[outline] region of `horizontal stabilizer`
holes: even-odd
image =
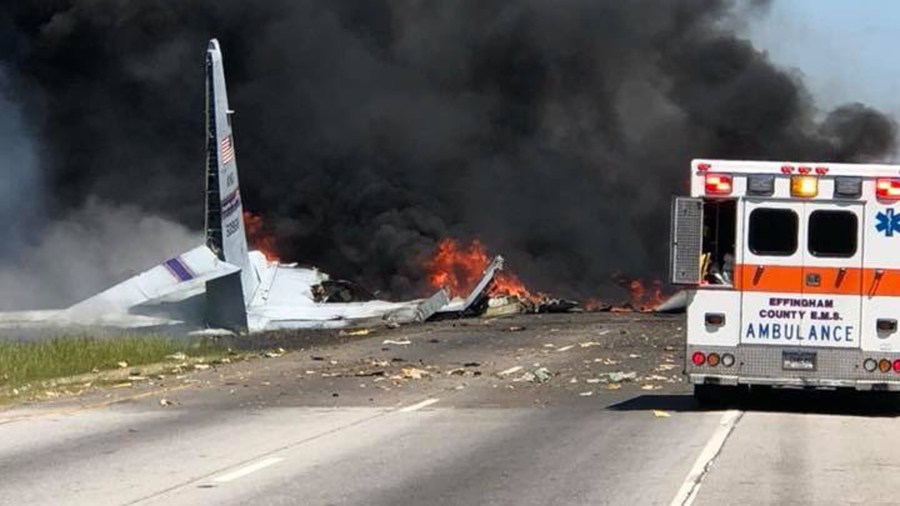
[[[86,315],[115,311],[126,312],[133,307],[150,303],[176,302],[203,292],[206,282],[239,271],[237,267],[221,260],[207,246],[200,246],[187,252],[167,260],[161,264],[124,281],[98,294],[68,308],[65,312]]]

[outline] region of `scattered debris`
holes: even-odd
[[[535,378],[538,382],[543,383],[550,380],[552,376],[551,372],[545,367],[540,367],[534,371]]]
[[[621,389],[622,385],[618,383],[609,383],[606,388],[609,390],[616,390]]]
[[[510,326],[507,330],[510,332],[517,332],[526,330],[526,327],[522,326]]]
[[[652,390],[658,390],[662,388],[662,387],[658,385],[648,384],[644,384],[641,386],[641,390],[649,391]]]
[[[389,345],[399,345],[403,346],[412,344],[411,343],[411,341],[407,339],[400,340],[386,339],[388,340],[384,340],[382,344]]]
[[[206,370],[210,368],[210,364],[197,363],[199,364],[194,364],[193,367],[196,370]]]
[[[652,410],[654,417],[659,418],[670,418],[671,414],[666,411],[660,410]]]
[[[263,355],[267,358],[275,358],[280,357],[284,355],[285,351],[284,349],[280,347],[276,349],[278,350],[268,351]],[[317,360],[317,358],[313,356],[313,360]]]
[[[594,341],[591,341],[587,342],[579,343],[579,347],[582,348],[588,348],[594,346],[601,346],[601,343]]]
[[[506,376],[517,372],[523,369],[523,366],[519,365],[517,365],[504,370],[497,373],[498,376]]]
[[[159,405],[163,407],[166,407],[174,405],[174,403],[165,398],[161,398],[159,401]]]
[[[478,362],[468,362],[464,364],[464,367],[479,367],[481,364]]]
[[[579,396],[585,397],[592,396],[594,392],[592,391],[587,391],[579,393]]]
[[[338,335],[347,336],[365,336],[373,332],[371,329],[359,329],[355,330],[347,331],[340,331]]]
[[[561,352],[567,351],[575,347],[575,345],[568,345],[557,349],[556,351]]]
[[[633,359],[641,358],[642,356],[643,355],[639,354],[632,353],[628,355],[628,358]]]
[[[629,381],[633,381],[637,379],[637,372],[628,372],[616,371],[618,372],[605,373],[609,380],[614,383],[619,383]]]
[[[428,371],[412,367],[406,368],[401,368],[401,376],[406,379],[421,379],[425,376],[431,375]]]

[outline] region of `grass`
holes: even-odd
[[[161,335],[129,335],[99,338],[85,335],[75,336],[62,336],[44,340],[20,342],[0,342],[0,387],[14,387],[39,381],[73,376],[88,373],[155,363],[165,361],[166,357],[180,352],[188,356],[201,356],[222,355],[225,350],[205,342],[192,342]]]

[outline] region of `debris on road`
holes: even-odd
[[[591,341],[587,342],[579,343],[579,347],[582,348],[586,348],[594,346],[599,346],[602,344],[601,343],[594,341]]]
[[[585,397],[592,396],[594,392],[592,391],[587,391],[579,393],[579,396]]]
[[[561,352],[567,351],[572,349],[576,346],[574,345],[568,345],[557,349],[556,351]]]
[[[510,332],[517,332],[526,330],[526,327],[522,326],[510,326],[507,330]]]
[[[641,386],[641,390],[649,391],[662,389],[662,387],[658,385],[648,384],[644,384]]]
[[[652,410],[652,414],[657,418],[670,418],[671,414],[666,411],[660,410]]]
[[[609,383],[606,388],[609,390],[617,390],[622,388],[622,385],[619,383]]]
[[[506,376],[514,373],[519,371],[523,369],[523,366],[519,365],[517,365],[504,370],[497,373],[497,376]]]
[[[401,376],[406,379],[420,379],[431,374],[425,370],[412,367],[406,368],[401,368]]]
[[[543,383],[550,380],[552,376],[551,372],[545,367],[540,367],[534,371],[534,376],[538,382]]]
[[[284,349],[279,347],[277,350],[269,351],[268,351],[263,355],[267,358],[275,358],[280,357],[284,355],[285,351]],[[317,358],[313,356],[313,360],[317,360]]]
[[[604,375],[608,378],[610,382],[619,383],[629,381],[633,381],[637,379],[637,372],[630,372],[616,371],[618,372],[605,373]]]
[[[366,336],[374,331],[370,329],[356,329],[358,330],[345,331],[343,330],[339,332],[339,335],[346,336]]]
[[[174,405],[174,403],[165,398],[161,398],[159,401],[159,405],[162,407],[166,407]]]
[[[382,342],[382,344],[387,345],[398,345],[403,346],[412,344],[410,343],[412,342],[408,339],[397,340],[391,339],[387,339]]]

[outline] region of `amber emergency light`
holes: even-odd
[[[818,193],[818,178],[811,176],[791,176],[791,195],[795,197],[801,197],[808,198],[815,197]]]

